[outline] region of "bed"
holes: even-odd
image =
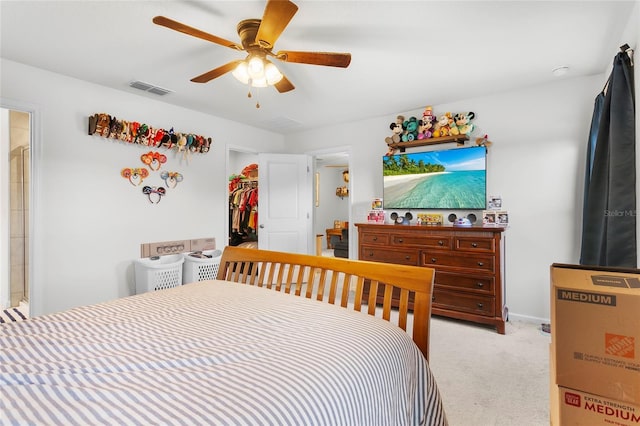
[[[424,309],[429,310],[433,276],[430,270],[388,264],[384,271],[366,262],[236,248],[225,248],[217,280],[203,281],[74,309],[0,327],[0,424],[190,424],[391,425],[414,424],[443,425],[447,423],[437,386],[428,366],[428,315],[424,332]],[[397,288],[407,281],[415,315],[407,315],[362,298],[362,287],[374,285]],[[392,320],[413,331],[413,339]]]

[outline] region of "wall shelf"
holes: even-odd
[[[459,145],[464,145],[469,139],[468,135],[464,134],[462,135],[449,136],[434,138],[432,138],[402,142],[388,144],[389,148],[397,149],[401,152],[405,152],[405,148],[410,148],[422,146],[441,144],[447,143],[451,143],[455,142]]]

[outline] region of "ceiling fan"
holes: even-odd
[[[233,72],[234,76],[244,83],[254,87],[265,87],[272,84],[281,94],[292,90],[296,87],[266,58],[272,57],[280,61],[287,62],[328,66],[345,68],[349,66],[351,59],[351,53],[313,52],[281,50],[274,53],[272,49],[275,43],[299,8],[289,0],[268,0],[264,12],[262,19],[247,19],[238,23],[237,30],[242,44],[236,43],[186,25],[163,16],[157,16],[152,19],[154,23],[176,31],[236,50],[247,52],[247,57],[243,60],[234,60],[191,79],[194,83],[206,83],[228,72]]]

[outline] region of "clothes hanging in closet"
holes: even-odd
[[[257,233],[257,227],[258,187],[252,182],[240,183],[237,188],[230,193],[229,200],[231,223],[231,233],[243,234]]]

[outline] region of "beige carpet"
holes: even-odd
[[[492,425],[514,426],[528,426],[549,425],[549,351],[550,335],[543,332],[539,324],[516,321],[507,322],[506,335],[499,335],[491,328],[432,316],[430,347],[430,365],[439,387],[450,426],[487,426]]]

